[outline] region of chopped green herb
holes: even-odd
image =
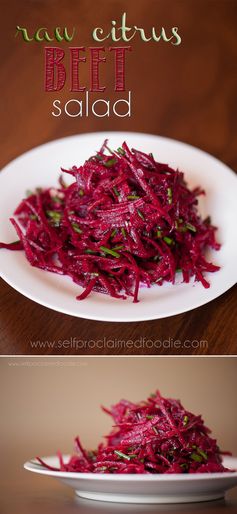
[[[112,165],[116,164],[117,160],[115,157],[113,158],[112,158],[103,163],[104,166],[108,168],[114,166]]]
[[[121,155],[125,155],[125,151],[120,147],[117,149],[117,153],[119,153]]]
[[[117,197],[121,195],[120,194],[115,185],[113,188],[113,190],[114,192]]]
[[[201,454],[201,458],[202,456],[206,461],[208,458],[208,457],[206,453],[202,450],[199,448],[197,448],[197,451],[200,456]]]
[[[169,245],[171,245],[173,243],[173,239],[166,236],[162,239]]]
[[[118,456],[127,460],[130,460],[130,456],[129,456],[118,450],[115,450],[114,453],[118,455]]]
[[[146,419],[149,420],[153,419],[154,416],[152,415],[148,415],[147,414]]]
[[[113,250],[117,250],[124,249],[124,245],[115,245],[117,246],[113,247]]]
[[[117,258],[120,258],[120,254],[115,251],[104,246],[101,246],[100,249],[102,251],[106,254],[111,255]]]
[[[162,233],[161,230],[157,230],[156,234],[158,238],[161,238],[162,237]]]
[[[191,455],[191,459],[197,462],[202,462],[202,456],[195,453],[192,453]]]
[[[38,218],[38,216],[34,214],[30,214],[30,216],[29,216],[31,220],[37,220]]]
[[[114,229],[111,234],[111,238],[112,238],[116,235],[117,231],[117,229]]]
[[[79,191],[79,196],[83,196],[84,194],[84,192],[81,188]]]
[[[196,227],[195,227],[191,224],[190,223],[186,223],[186,228],[191,231],[196,232]]]
[[[121,228],[121,232],[124,237],[126,237],[126,230],[123,228]]]
[[[83,232],[77,223],[72,223],[73,230],[77,233],[81,234]]]
[[[186,426],[189,420],[187,415],[185,415],[183,419],[183,425]]]
[[[55,218],[61,218],[61,213],[57,211],[53,211],[49,210],[47,212],[46,210],[46,214],[50,217]]]
[[[168,203],[171,204],[172,204],[172,190],[173,189],[169,188],[167,190],[168,199]]]
[[[98,253],[90,249],[86,249],[85,252],[87,254],[96,254]]]
[[[138,209],[137,208],[137,212],[140,218],[144,221],[145,220],[144,216],[140,210]]]
[[[51,218],[53,221],[58,222],[60,221],[62,216],[60,212],[56,211],[54,211],[48,210],[50,211],[46,211],[47,216]]]
[[[129,200],[135,200],[140,198],[140,196],[136,195],[128,195],[127,198]]]

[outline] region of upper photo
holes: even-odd
[[[236,67],[237,53],[237,3],[233,0],[97,0],[79,0],[63,1],[0,0],[2,11],[1,125],[0,188],[1,192],[0,213],[0,355],[237,355],[236,285],[237,159]]]

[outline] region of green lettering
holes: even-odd
[[[173,36],[172,36],[169,38],[167,38],[166,33],[164,27],[162,27],[161,33],[161,37],[160,35],[161,39],[162,39],[166,42],[168,42],[172,40]]]
[[[172,42],[172,45],[176,46],[180,45],[182,40],[180,35],[178,33],[178,27],[173,27],[172,29],[172,33],[175,37],[176,38],[176,42]]]
[[[92,36],[95,41],[99,42],[104,41],[109,38],[110,34],[109,34],[103,38],[99,38],[97,34],[98,33],[102,35],[100,36],[102,36],[104,32],[102,28],[98,27],[96,27],[93,31]]]
[[[34,36],[35,41],[40,42],[41,42],[45,39],[46,41],[51,42],[54,40],[52,39],[51,39],[47,32],[47,29],[44,27],[40,27],[36,32]],[[40,34],[42,31],[43,33],[43,35],[41,37]]]
[[[63,31],[65,41],[70,42],[73,40],[75,33],[75,27],[73,27],[72,35],[70,37],[68,33],[67,27],[65,27],[64,29],[64,33]]]
[[[22,28],[18,26],[16,27],[17,31],[15,35],[16,38],[18,34],[18,32],[21,32],[22,34],[23,40],[27,42],[29,42],[33,40],[33,38],[30,38],[28,35],[27,30],[26,28]]]
[[[62,42],[63,38],[60,33],[60,29],[61,31],[60,27],[56,27],[54,33],[55,33],[55,37],[58,42]]]
[[[147,38],[145,34],[145,32],[143,28],[140,28],[135,25],[134,26],[135,30],[140,32],[140,34],[142,41],[147,42],[148,42],[153,38]]]

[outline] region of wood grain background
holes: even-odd
[[[153,133],[185,141],[213,154],[235,170],[237,166],[236,142],[237,138],[237,104],[236,100],[237,80],[236,68],[237,56],[236,24],[237,20],[237,2],[230,0],[102,0],[48,0],[1,0],[1,143],[0,164],[1,168],[15,157],[37,145],[56,138],[84,132],[107,130],[128,130]],[[233,288],[219,298],[207,305],[185,314],[162,320],[129,324],[94,322],[59,314],[40,306],[25,298],[1,281],[1,319],[0,354],[79,354],[83,353],[220,354],[236,354],[237,322],[235,314],[236,302],[236,292]],[[143,27],[148,31],[151,26],[168,28],[177,25],[182,36],[182,45],[175,47],[166,43],[145,43],[136,38],[132,41],[133,50],[127,59],[126,85],[133,93],[133,114],[131,118],[69,118],[65,116],[56,118],[51,115],[53,98],[58,98],[65,101],[74,96],[66,88],[56,95],[44,92],[43,75],[44,58],[43,53],[43,44],[22,42],[19,36],[14,38],[17,25],[28,28],[31,33],[42,25],[51,30],[56,26],[77,27],[78,34],[73,46],[93,46],[91,31],[95,26],[109,27],[112,19],[118,20],[125,10],[129,24]],[[108,94],[113,98],[113,62],[107,61],[105,78]],[[108,341],[104,348],[88,348],[87,340],[97,341],[104,338]],[[150,347],[136,348],[135,341],[142,337],[153,342]],[[89,78],[88,65],[82,67],[81,81],[87,86]],[[107,344],[109,339],[133,342],[116,348],[114,343]],[[75,349],[72,342],[74,338],[85,343],[81,348]],[[30,342],[40,340],[44,345],[33,348]],[[64,348],[58,346],[58,340],[65,341]],[[161,342],[161,348],[154,347],[157,340]],[[195,342],[188,347],[187,340]],[[179,341],[174,348],[172,341]]]

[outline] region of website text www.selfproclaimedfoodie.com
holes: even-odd
[[[60,340],[30,340],[29,344],[31,349],[54,350],[73,350],[77,351],[100,350],[121,350],[125,351],[138,350],[164,350],[168,349],[179,350],[191,350],[195,349],[208,350],[208,340],[199,340],[195,339],[191,340],[187,339],[183,341],[169,337],[165,339],[154,339],[143,337],[132,339],[127,339],[109,338],[105,337],[101,339],[80,339],[76,337],[71,337],[68,339]]]
[[[8,362],[8,366],[14,368],[24,367],[27,368],[35,368],[39,367],[50,368],[55,367],[59,368],[68,367],[87,367],[88,363],[80,358],[72,360],[63,357],[58,360],[54,359],[44,359],[44,357],[41,359],[37,359],[37,357],[34,357],[30,360],[20,359],[18,356],[16,361],[12,359]]]

